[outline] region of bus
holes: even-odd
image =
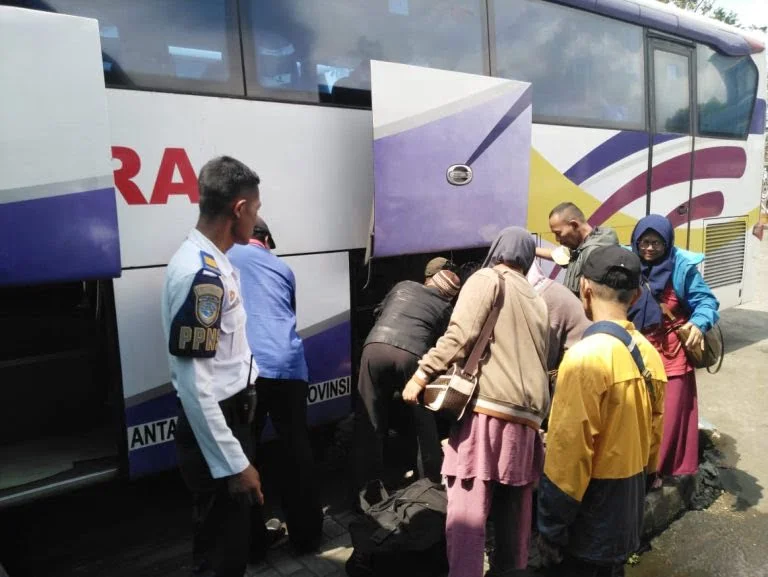
[[[0,315],[4,323],[0,362],[0,505],[11,505],[108,479],[131,479],[173,468],[176,407],[160,320],[160,301],[166,264],[198,218],[196,173],[209,158],[226,153],[250,165],[262,178],[263,215],[276,236],[277,252],[297,274],[298,327],[304,340],[310,372],[309,417],[312,425],[335,423],[350,413],[357,361],[376,304],[397,280],[418,278],[427,259],[439,253],[458,262],[479,260],[500,226],[525,225],[543,246],[553,246],[547,214],[560,201],[576,202],[594,225],[612,226],[626,243],[636,220],[649,213],[665,214],[675,225],[677,245],[707,254],[702,271],[724,308],[751,300],[758,241],[750,231],[759,219],[766,107],[766,60],[763,37],[650,0],[162,0],[4,0],[0,2],[0,80],[5,93],[0,118]],[[386,161],[387,150],[398,152],[396,161]],[[553,278],[559,271],[542,262]]]

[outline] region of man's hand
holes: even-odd
[[[543,535],[539,534],[537,538],[537,546],[540,554],[542,565],[547,568],[559,565],[563,560],[563,556],[561,548],[557,545],[547,540]]]
[[[423,389],[422,385],[417,381],[413,378],[411,378],[406,385],[402,393],[402,398],[406,403],[415,405],[419,403],[419,396]]]
[[[693,350],[700,348],[703,352],[704,348],[704,340],[702,331],[693,323],[688,322],[680,329],[684,331],[688,330],[689,331],[685,346],[688,350]]]
[[[234,495],[241,494],[245,494],[249,496],[254,495],[259,504],[263,504],[264,500],[260,476],[258,472],[250,463],[247,468],[240,473],[229,477],[228,482],[228,486],[230,493]]]

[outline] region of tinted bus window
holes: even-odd
[[[244,95],[237,25],[236,1],[232,0],[134,0],[130,2],[119,0],[29,0],[4,3],[23,7],[94,18],[99,21],[105,81],[111,86],[224,94]]]
[[[689,58],[683,55],[662,50],[653,50],[654,88],[654,123],[655,132],[662,133],[691,134],[690,109]]]
[[[741,137],[747,136],[757,89],[758,71],[749,56],[733,57],[720,54],[705,45],[697,45],[697,96],[699,133],[703,135]]]
[[[494,2],[495,44],[495,75],[533,83],[533,111],[535,120],[561,123],[643,129],[645,125],[645,104],[643,30],[639,27],[575,9],[534,0]]]
[[[370,3],[354,0],[250,0],[242,2],[247,89],[249,95],[271,98],[370,106],[370,60],[375,59],[478,74],[486,73],[485,36],[485,20],[483,2],[475,0],[379,0]]]

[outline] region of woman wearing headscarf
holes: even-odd
[[[694,474],[698,468],[698,414],[695,372],[686,355],[686,348],[703,347],[703,336],[719,319],[719,303],[696,267],[704,259],[703,255],[674,247],[674,230],[668,219],[660,215],[652,214],[639,221],[632,234],[632,250],[640,257],[643,264],[644,286],[642,296],[629,312],[630,319],[662,355],[668,380],[665,392],[664,425],[658,464],[659,475],[672,476]],[[682,325],[682,334],[689,333],[684,343],[675,328]],[[653,483],[657,489],[661,484],[660,478]]]
[[[486,522],[489,516],[494,521],[496,546],[490,560],[492,575],[526,567],[531,524],[532,491],[542,472],[543,449],[538,430],[549,408],[550,400],[547,371],[547,356],[549,323],[546,305],[525,277],[535,258],[535,243],[530,233],[522,228],[512,227],[503,230],[493,244],[484,265],[468,279],[460,293],[446,332],[422,358],[419,367],[403,392],[404,401],[416,403],[424,387],[456,362],[463,363],[471,351],[492,308],[501,280],[504,284],[504,299],[490,342],[480,365],[476,396],[462,420],[453,427],[444,452],[442,474],[447,477],[448,508],[446,532],[450,577],[482,577]]]

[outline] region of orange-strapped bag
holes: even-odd
[[[505,282],[502,275],[495,271],[498,276],[498,290],[491,310],[474,345],[472,350],[463,367],[459,363],[455,363],[442,375],[426,386],[424,393],[424,405],[430,410],[442,412],[453,420],[458,421],[463,417],[470,402],[476,394],[479,363],[487,347],[504,301],[505,291]]]

